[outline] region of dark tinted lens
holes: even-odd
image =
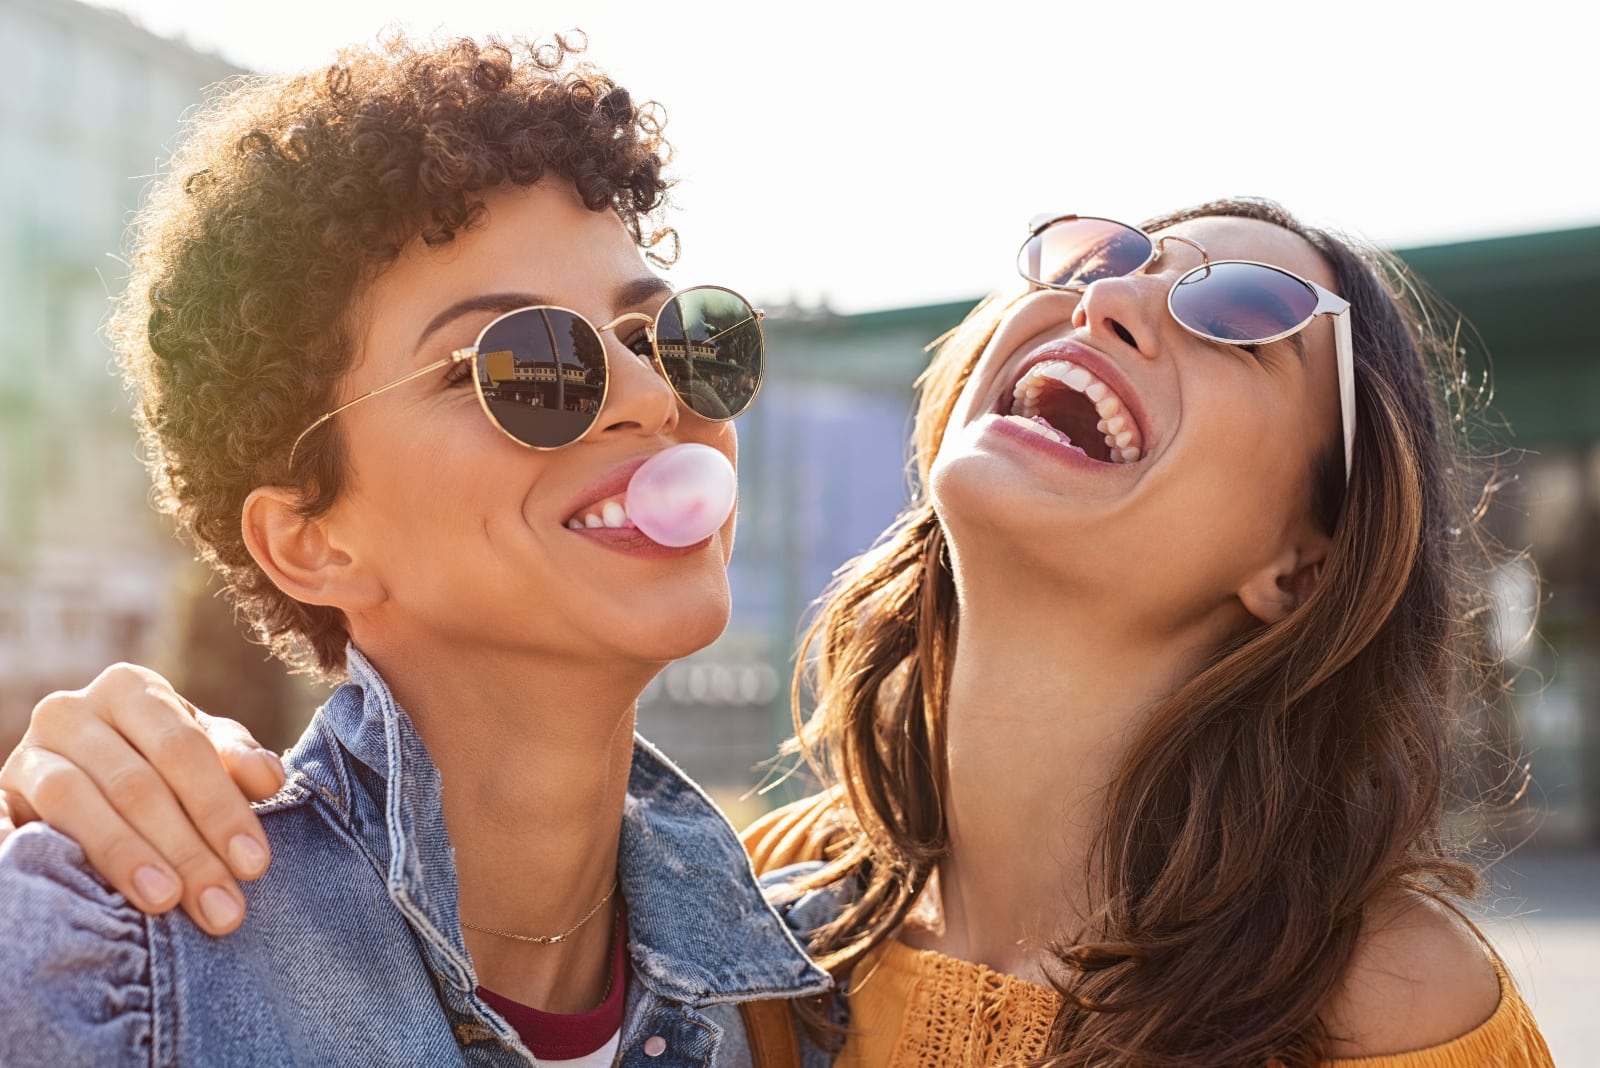
[[[1075,218],[1052,223],[1031,237],[1019,251],[1018,270],[1030,281],[1051,286],[1082,287],[1102,278],[1126,276],[1135,272],[1149,260],[1153,248],[1144,234],[1123,224],[1097,218]]]
[[[668,380],[685,404],[699,415],[716,420],[729,419],[743,412],[759,389],[764,372],[764,343],[760,323],[749,303],[735,293],[716,287],[696,287],[674,294],[659,312],[656,324],[656,348]]]
[[[482,396],[490,415],[507,433],[528,445],[551,448],[575,442],[597,418],[605,393],[607,372],[602,343],[591,324],[575,314],[561,309],[540,307],[517,310],[492,323],[480,338],[475,365]]]
[[[1310,320],[1318,298],[1308,285],[1292,275],[1266,265],[1236,262],[1221,262],[1197,268],[1178,281],[1168,298],[1172,315],[1186,327],[1205,336],[1232,343],[1258,343],[1293,331]]]

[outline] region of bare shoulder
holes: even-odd
[[[1335,1057],[1374,1056],[1412,1051],[1448,1042],[1477,1028],[1494,1014],[1501,996],[1499,979],[1482,942],[1463,919],[1438,902],[1410,892],[1397,892],[1379,903],[1369,915],[1350,963],[1323,1016],[1333,1040],[1330,1052]]]

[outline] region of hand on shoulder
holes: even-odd
[[[1476,1029],[1495,1013],[1501,998],[1500,981],[1485,946],[1466,921],[1442,904],[1410,891],[1398,891],[1377,904],[1366,921],[1352,959],[1324,1014],[1334,1057],[1362,1057],[1408,1052],[1446,1043]]]

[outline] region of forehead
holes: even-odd
[[[529,187],[504,187],[481,194],[484,214],[445,245],[431,246],[419,239],[411,242],[387,273],[391,284],[417,281],[426,286],[499,289],[529,287],[559,303],[577,303],[597,288],[605,295],[619,282],[646,271],[640,251],[616,212],[588,209],[570,182],[548,179]]]
[[[1282,267],[1334,291],[1335,279],[1330,265],[1312,245],[1299,235],[1270,223],[1254,219],[1219,216],[1210,216],[1183,222],[1152,233],[1157,239],[1166,235],[1181,236],[1199,244],[1213,260],[1235,259],[1256,261]],[[1170,244],[1167,251],[1178,252]]]

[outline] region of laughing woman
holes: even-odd
[[[183,913],[143,914],[178,899],[171,871],[143,865],[117,878],[126,898],[93,877],[78,847],[42,824],[22,828],[0,845],[1,1062],[7,1065],[749,1065],[738,1003],[820,992],[828,984],[765,902],[734,832],[704,794],[632,733],[636,697],[666,662],[712,642],[727,622],[731,520],[673,548],[628,525],[621,494],[641,465],[677,445],[735,455],[732,418],[754,398],[764,360],[758,315],[730,291],[708,286],[673,293],[641,256],[666,187],[659,124],[622,89],[553,46],[454,43],[435,49],[395,41],[378,50],[351,50],[326,72],[245,82],[204,110],[140,218],[132,278],[112,330],[137,404],[160,500],[223,578],[239,612],[284,660],[345,679],[287,759],[287,782],[224,848],[250,888],[194,884]],[[183,736],[157,729],[151,751],[171,754]],[[144,685],[132,669],[109,672],[100,685]],[[138,779],[122,775],[108,794],[125,800]],[[700,363],[673,357],[692,342]]]
[[[1018,254],[1026,292],[979,308],[941,350],[924,378],[915,434],[921,492],[886,539],[839,579],[810,633],[817,710],[798,734],[832,791],[774,815],[746,834],[759,868],[791,867],[814,955],[841,979],[852,1017],[842,1063],[861,1067],[969,1064],[1303,1066],[1350,1058],[1368,1068],[1549,1065],[1548,1052],[1504,968],[1456,907],[1476,889],[1475,873],[1449,853],[1441,828],[1457,718],[1482,669],[1469,619],[1485,579],[1438,390],[1454,357],[1420,329],[1385,281],[1385,263],[1262,202],[1230,200],[1133,226],[1075,215],[1042,219]]]

